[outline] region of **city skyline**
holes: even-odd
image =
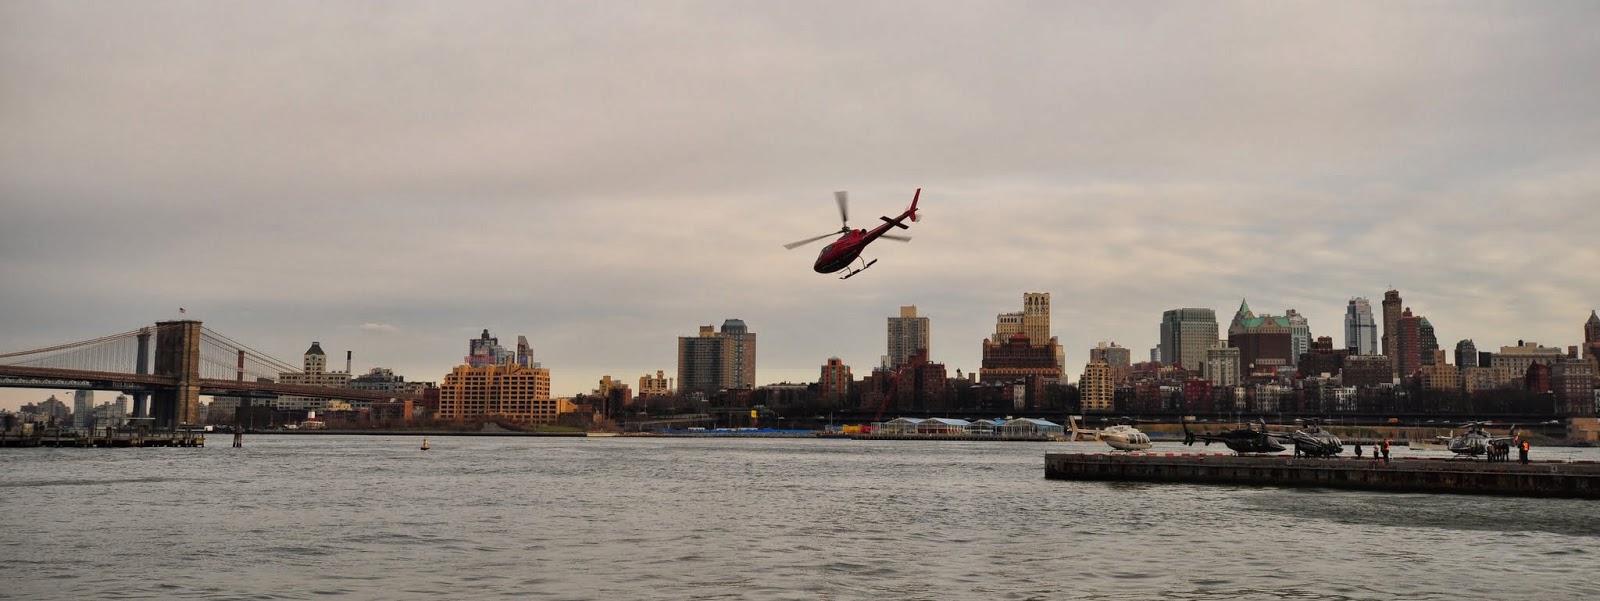
[[[0,353],[112,334],[184,314],[293,365],[313,340],[335,357],[353,350],[356,374],[384,366],[412,381],[441,381],[480,331],[526,336],[560,396],[589,391],[606,374],[624,382],[674,367],[677,337],[734,317],[761,334],[756,383],[812,381],[830,356],[863,372],[884,354],[884,318],[911,304],[938,326],[929,358],[968,373],[981,367],[981,343],[1023,292],[1052,292],[1051,330],[1065,350],[1065,373],[1076,379],[1096,343],[1111,340],[1139,355],[1156,344],[1163,310],[1210,307],[1224,323],[1242,298],[1274,315],[1294,308],[1341,349],[1347,300],[1398,289],[1414,314],[1428,316],[1442,348],[1468,338],[1485,351],[1527,340],[1561,348],[1582,343],[1582,324],[1600,300],[1600,254],[1591,247],[1600,179],[1600,40],[1588,33],[1600,12],[1593,4],[1398,6],[1383,4],[1277,7],[1242,5],[913,7],[865,2],[843,11],[824,6],[468,4],[443,12],[422,4],[300,6],[240,5],[221,12],[182,4],[92,5],[13,2],[0,25],[0,206]],[[837,226],[832,191],[850,190],[854,228],[903,209],[919,186],[925,218],[905,232],[913,242],[873,244],[874,268],[845,282],[810,272],[816,249],[785,251],[780,244]],[[11,410],[48,395],[6,390],[0,406]]]

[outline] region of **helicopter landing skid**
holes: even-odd
[[[861,268],[853,270],[838,279],[847,279],[863,271],[870,267],[877,262],[877,258],[873,260],[865,263]]]

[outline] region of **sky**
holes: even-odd
[[[1023,292],[1048,292],[1072,380],[1097,342],[1116,341],[1142,359],[1157,342],[1162,310],[1213,307],[1225,325],[1243,298],[1259,313],[1296,309],[1341,346],[1346,301],[1398,288],[1410,309],[1428,317],[1446,349],[1467,337],[1486,350],[1526,339],[1563,347],[1581,342],[1581,324],[1600,302],[1600,36],[1595,2],[783,2],[16,2],[0,6],[0,353],[99,337],[184,315],[293,365],[315,340],[337,361],[353,350],[355,371],[388,366],[411,380],[440,381],[485,327],[507,345],[526,334],[561,396],[589,391],[603,374],[626,380],[676,368],[676,338],[736,317],[758,335],[757,383],[812,381],[832,355],[866,373],[885,352],[886,319],[911,304],[931,320],[931,356],[953,372],[976,370],[997,313],[1020,310]],[[874,268],[846,281],[811,271],[820,243],[789,252],[781,244],[839,229],[832,192],[848,189],[855,228],[903,210],[919,187],[923,217],[905,244],[882,240],[867,249]],[[0,409],[46,398],[47,391],[0,390]]]

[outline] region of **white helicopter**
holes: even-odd
[[[1140,431],[1132,425],[1134,420],[1127,418],[1122,418],[1122,423],[1099,429],[1079,429],[1078,422],[1083,416],[1072,416],[1068,421],[1075,441],[1081,436],[1091,436],[1107,444],[1115,450],[1126,451],[1147,450],[1153,445],[1148,435]]]

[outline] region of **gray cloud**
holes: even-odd
[[[587,389],[603,373],[625,378],[675,366],[675,337],[738,316],[760,334],[761,381],[812,379],[821,361],[836,354],[864,371],[883,351],[883,319],[909,303],[933,318],[934,357],[962,369],[978,368],[978,342],[1026,290],[1054,292],[1055,326],[1075,367],[1102,338],[1142,350],[1154,344],[1161,310],[1181,306],[1299,308],[1318,334],[1341,340],[1344,301],[1397,286],[1448,342],[1472,336],[1482,348],[1527,339],[1570,345],[1600,295],[1593,201],[1600,189],[1600,41],[1590,31],[1600,12],[1592,3],[1404,5],[1035,4],[751,3],[203,3],[77,4],[12,2],[0,7],[0,261],[0,350],[15,350],[126,330],[184,307],[220,331],[292,362],[311,339],[418,379],[439,379],[482,327],[508,339],[527,333],[564,394]],[[836,228],[830,191],[852,190],[855,226],[901,209],[920,185],[927,214],[909,245],[875,244],[877,267],[845,283],[809,272],[816,248],[785,252],[779,244]]]

